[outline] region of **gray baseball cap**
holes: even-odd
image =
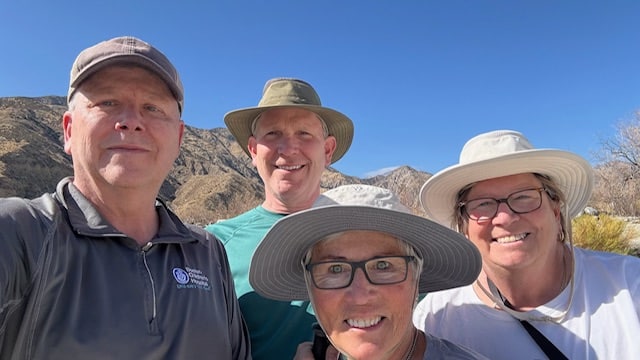
[[[177,71],[168,58],[160,51],[148,43],[132,36],[123,36],[101,42],[82,51],[74,61],[70,74],[70,82],[67,99],[69,101],[82,82],[98,71],[108,66],[126,64],[130,64],[140,66],[158,75],[168,86],[178,103],[181,114],[184,103],[184,93],[183,86]]]

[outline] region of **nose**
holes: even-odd
[[[279,153],[287,155],[296,154],[299,150],[299,142],[295,137],[291,136],[283,136],[278,145],[278,149]]]
[[[117,115],[118,117],[115,124],[115,129],[120,131],[129,130],[139,131],[143,130],[143,124],[142,120],[144,116],[139,112],[132,106],[127,106],[121,113]]]
[[[374,289],[375,289],[375,285],[371,284],[364,273],[363,269],[359,268],[355,270],[353,281],[348,289],[348,291],[352,298],[354,303],[366,303],[366,299],[372,294]]]
[[[519,218],[519,214],[516,213],[510,208],[505,200],[498,202],[498,206],[496,214],[493,219],[493,223],[501,223],[499,224],[509,223]]]

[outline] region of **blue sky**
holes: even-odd
[[[537,148],[560,148],[576,152],[595,164],[594,152],[599,151],[602,139],[614,137],[616,124],[631,119],[640,106],[640,1],[632,0],[519,0],[363,1],[357,0],[278,1],[112,0],[107,2],[89,1],[7,0],[0,2],[0,32],[4,48],[0,55],[0,97],[66,95],[70,65],[79,51],[102,40],[121,35],[134,35],[155,45],[172,59],[182,75],[186,99],[183,118],[188,125],[204,129],[223,127],[223,115],[230,110],[257,105],[266,79],[282,76],[299,77],[313,84],[325,105],[351,116],[356,128],[352,149],[333,167],[346,174],[361,177],[379,170],[404,165],[432,173],[457,162],[461,147],[473,135],[495,129],[515,129],[523,132]]]

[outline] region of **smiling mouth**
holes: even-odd
[[[383,318],[379,316],[374,318],[368,319],[347,319],[346,321],[349,326],[357,328],[366,328],[374,326],[378,324],[382,319]]]
[[[291,171],[300,169],[304,166],[302,165],[297,165],[293,166],[276,166],[276,168],[283,170]]]
[[[520,233],[522,234],[507,236],[493,239],[495,241],[501,244],[511,243],[522,240],[523,239],[528,236],[528,233]]]

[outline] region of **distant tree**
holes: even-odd
[[[635,113],[631,120],[621,122],[616,125],[616,134],[613,138],[601,140],[602,150],[596,156],[600,163],[595,167],[596,185],[592,199],[593,205],[602,210],[616,215],[629,216],[640,216],[640,112]]]
[[[638,199],[640,199],[640,184],[632,166],[628,163],[620,161],[609,161],[596,166],[595,169],[595,186],[591,201],[592,205],[601,211],[614,215],[631,216],[638,216],[640,207]]]

